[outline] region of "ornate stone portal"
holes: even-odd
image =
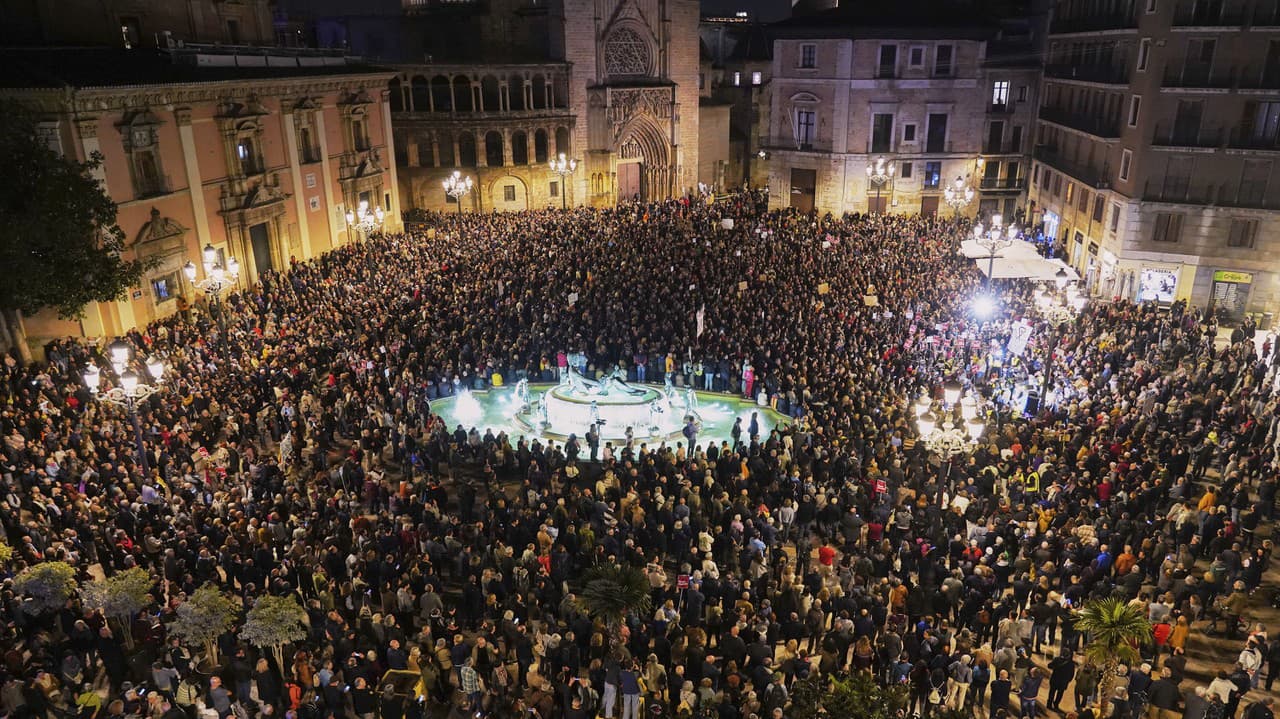
[[[593,76],[585,78],[585,88],[573,101],[586,106],[587,151],[583,160],[591,203],[602,207],[634,198],[657,200],[679,196],[695,184],[697,142],[698,4],[689,0],[565,0],[566,59]],[[578,32],[572,25],[592,23],[592,33]]]

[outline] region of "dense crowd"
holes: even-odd
[[[1214,321],[1191,308],[1098,302],[1057,326],[1038,316],[1028,286],[1006,283],[998,320],[980,324],[967,309],[982,277],[955,252],[964,222],[895,216],[830,218],[764,211],[757,195],[712,204],[678,202],[589,210],[433,217],[414,233],[373,238],[263,276],[259,285],[126,334],[139,358],[159,354],[170,366],[161,390],[139,409],[145,470],[128,416],[92,398],[80,379],[89,362],[108,367],[99,345],[68,341],[49,345],[45,364],[26,366],[7,356],[0,377],[4,495],[0,515],[13,555],[5,568],[0,706],[4,716],[179,719],[246,717],[401,719],[426,715],[517,717],[787,717],[793,686],[807,676],[864,672],[909,687],[910,711],[927,717],[944,706],[985,716],[1054,712],[1099,715],[1099,668],[1081,660],[1075,610],[1090,599],[1120,594],[1149,616],[1153,638],[1140,665],[1125,668],[1113,709],[1125,716],[1269,719],[1270,702],[1244,699],[1251,689],[1271,691],[1280,663],[1280,640],[1249,620],[1273,552],[1268,536],[1276,489],[1277,416],[1271,343],[1259,354],[1243,330],[1219,339]],[[728,443],[628,442],[591,461],[576,447],[443,424],[430,401],[497,382],[550,380],[571,363],[593,376],[620,370],[632,381],[664,382],[763,398],[787,419],[766,436],[745,427]],[[308,613],[308,637],[291,645],[285,663],[226,632],[217,665],[167,633],[178,606],[207,582],[251,605],[261,595],[296,596]],[[36,614],[9,584],[25,567],[53,559],[73,564],[83,581],[141,566],[154,576],[153,603],[126,628],[136,648],[126,653],[118,631],[74,598],[59,612]],[[931,455],[917,436],[913,402],[957,379],[979,394],[1004,396],[1009,375],[1057,390],[1030,413],[1011,405],[996,409],[979,447],[949,463]],[[628,617],[617,636],[574,600],[584,570],[612,562],[644,570],[654,608]],[[1240,642],[1240,656],[1213,679],[1187,675],[1187,656],[1209,623]],[[1036,331],[1015,372],[992,371],[991,356],[1008,338],[1011,318],[1026,318]],[[388,671],[418,674],[410,689],[384,679]]]

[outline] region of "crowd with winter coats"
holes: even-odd
[[[180,719],[247,717],[409,719],[436,714],[557,717],[789,717],[795,682],[859,671],[908,688],[909,711],[927,717],[944,708],[991,716],[1053,712],[1098,716],[1100,669],[1082,660],[1075,612],[1089,600],[1119,594],[1146,613],[1153,630],[1141,664],[1126,668],[1111,708],[1128,716],[1267,719],[1280,642],[1254,621],[1271,558],[1277,443],[1274,351],[1240,331],[1219,339],[1214,317],[1190,307],[1097,301],[1061,324],[1040,315],[1028,284],[1002,282],[997,319],[975,318],[969,302],[985,290],[980,274],[956,252],[966,222],[901,216],[816,217],[766,209],[757,194],[710,204],[684,201],[589,210],[434,216],[408,234],[379,236],[261,276],[260,284],[126,333],[138,359],[157,354],[168,364],[161,390],[139,407],[140,453],[128,415],[95,399],[80,379],[89,363],[108,367],[101,344],[70,340],[49,344],[44,363],[24,365],[9,355],[0,371],[3,530],[13,554],[5,563],[0,710],[7,716]],[[665,382],[763,398],[784,417],[768,435],[748,430],[723,443],[627,442],[593,462],[577,446],[442,423],[430,403],[499,382],[551,380],[570,359],[592,376],[621,371],[632,381]],[[285,664],[229,629],[218,640],[219,662],[167,631],[183,601],[209,583],[248,608],[262,595],[295,597],[307,612],[307,637],[290,644]],[[74,596],[58,611],[37,613],[11,579],[45,560],[71,563],[82,584],[138,566],[152,574],[151,604],[122,628]],[[948,462],[919,439],[914,405],[922,393],[941,400],[948,380],[996,402],[980,442]],[[643,571],[653,606],[611,630],[577,600],[583,572],[606,563]],[[1242,643],[1235,661],[1220,662],[1200,634],[1210,627]],[[1034,331],[1017,362],[993,363],[1021,319]],[[1011,403],[1010,376],[1027,387],[1055,389],[1032,407]],[[1191,673],[1187,657],[1222,668],[1216,678]]]

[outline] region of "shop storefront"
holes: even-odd
[[[1178,278],[1178,271],[1174,269],[1147,267],[1142,267],[1139,273],[1138,280],[1137,301],[1142,302],[1156,302],[1162,304],[1170,304],[1174,302],[1177,296]]]
[[[1209,308],[1214,311],[1222,322],[1237,324],[1243,320],[1253,283],[1252,273],[1219,270],[1213,273],[1209,304]]]

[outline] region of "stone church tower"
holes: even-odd
[[[606,206],[637,195],[648,201],[680,196],[696,187],[698,166],[699,70],[699,0],[558,0],[552,8],[563,34],[551,41],[564,43],[552,52],[571,64],[570,105],[577,113],[574,152],[585,166],[579,170],[579,188],[585,189],[589,205]]]

